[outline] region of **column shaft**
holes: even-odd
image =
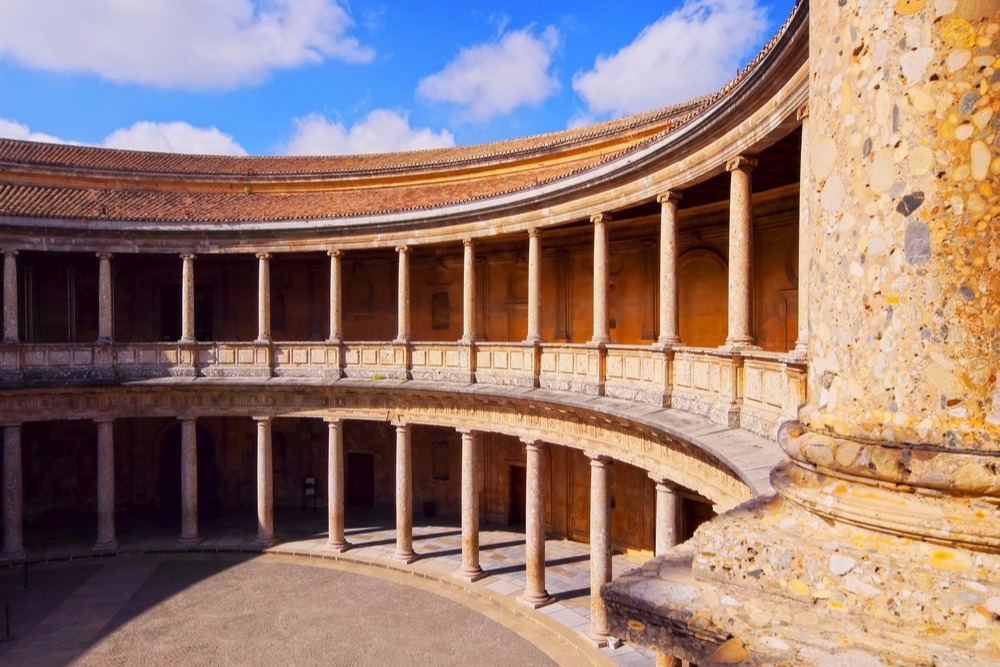
[[[23,557],[25,553],[23,543],[23,500],[22,477],[21,436],[21,424],[5,424],[4,429],[4,469],[3,492],[4,530],[2,556],[6,559],[18,559]]]
[[[806,357],[808,353],[808,339],[809,335],[808,314],[809,259],[811,254],[809,200],[811,193],[812,176],[810,166],[811,155],[810,150],[810,143],[806,138],[809,120],[808,103],[798,110],[797,116],[802,122],[802,138],[800,152],[800,202],[799,206],[797,288],[797,339],[792,352],[801,357]]]
[[[396,249],[398,253],[398,330],[396,343],[404,343],[409,342],[410,338],[409,270],[409,247],[399,245]]]
[[[275,544],[273,521],[273,482],[272,459],[272,417],[253,417],[257,424],[257,506],[258,528],[256,544],[266,547]]]
[[[182,264],[182,329],[180,343],[191,343],[195,341],[194,285],[194,262],[195,256],[191,254],[181,254]]]
[[[111,343],[113,334],[113,300],[111,266],[110,262],[112,255],[108,253],[98,253],[99,263],[99,288],[98,303],[99,307],[98,330],[98,343]]]
[[[258,262],[258,334],[256,342],[261,343],[267,343],[271,341],[271,312],[270,279],[269,263],[270,253],[257,253]]]
[[[610,342],[608,323],[608,308],[607,304],[608,288],[608,264],[609,244],[607,230],[607,223],[611,219],[609,215],[604,213],[595,215],[591,219],[594,229],[593,270],[593,333],[592,344],[597,344]]]
[[[17,277],[17,266],[16,261],[17,251],[13,250],[3,250],[4,262],[3,293],[3,315],[4,319],[3,330],[3,342],[9,344],[18,342]]]
[[[609,471],[610,461],[603,457],[591,457],[591,466],[590,543],[591,547],[590,576],[591,589],[590,593],[591,617],[587,635],[600,644],[606,644],[609,638],[608,613],[606,605],[600,594],[601,585],[611,581],[612,575],[610,515],[610,478]]]
[[[670,191],[657,197],[661,207],[659,285],[659,334],[658,343],[664,346],[681,344],[678,330],[677,245],[677,230],[676,217],[678,201],[682,198],[680,193]]]
[[[678,544],[679,540],[679,524],[678,526],[680,500],[676,494],[671,484],[665,480],[654,478],[656,494],[655,515],[655,555],[661,555]]]
[[[198,523],[198,481],[197,458],[197,427],[195,419],[182,419],[180,423],[181,427],[181,479],[182,517],[181,536],[179,542],[180,546],[194,546],[200,542]]]
[[[475,340],[476,293],[475,248],[475,241],[467,238],[464,242],[463,285],[463,342],[470,342]]]
[[[410,424],[398,424],[396,429],[396,547],[394,558],[407,563],[416,560],[417,556],[412,547],[412,484]]]
[[[113,427],[113,420],[97,421],[97,484],[98,516],[97,539],[94,547],[95,551],[115,550],[118,546],[115,523],[115,481]]]
[[[344,466],[343,443],[343,422],[338,419],[328,419],[328,537],[327,548],[338,552],[346,550],[350,544],[345,540],[344,528]]]
[[[330,262],[330,317],[329,324],[330,332],[328,341],[333,342],[338,342],[342,340],[342,306],[341,251],[335,249],[328,251]]]
[[[540,332],[540,304],[541,264],[540,229],[534,228],[529,231],[528,274],[527,337],[525,342],[536,343],[542,340]]]
[[[542,473],[542,443],[537,441],[526,443],[526,588],[519,600],[536,609],[553,601],[545,587],[545,537],[544,514],[544,493]]]
[[[462,431],[462,468],[461,489],[462,507],[462,564],[457,576],[473,582],[485,575],[479,561],[479,487],[480,463],[478,434],[471,431]]]
[[[752,227],[751,172],[756,163],[756,159],[740,156],[730,161],[726,166],[731,175],[729,237],[728,319],[727,348],[753,345],[751,331],[751,285],[753,232]]]

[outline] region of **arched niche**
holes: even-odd
[[[707,248],[694,248],[681,254],[678,264],[678,313],[680,337],[685,344],[697,347],[715,347],[724,344],[727,334],[728,294],[728,266],[726,260],[714,250]]]

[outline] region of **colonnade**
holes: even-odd
[[[754,345],[750,316],[751,310],[752,242],[753,234],[751,173],[757,161],[750,156],[738,156],[728,162],[726,168],[730,175],[728,314],[728,332],[724,347],[736,349]],[[682,192],[668,190],[656,198],[661,207],[659,273],[659,347],[682,344],[678,334],[677,245],[677,210],[682,198]],[[608,313],[610,213],[602,212],[591,216],[593,232],[593,333],[589,343],[597,346],[610,342]],[[527,344],[541,342],[540,316],[541,264],[541,227],[528,230]],[[475,341],[476,291],[476,239],[466,237],[463,241],[463,322],[461,342],[469,343]],[[398,260],[397,333],[394,343],[407,343],[411,340],[410,261],[414,245],[403,244],[396,247]],[[3,343],[18,343],[17,276],[17,248],[3,249],[4,265],[3,304],[4,318]],[[112,253],[97,253],[99,261],[99,324],[98,343],[109,343],[113,340]],[[330,264],[329,342],[341,342],[343,333],[342,264],[344,251],[333,247],[328,252]],[[181,274],[181,344],[195,343],[195,310],[194,306],[195,254],[183,252]],[[270,273],[271,252],[259,252],[257,297],[258,311],[258,332],[255,342],[263,344],[271,342]],[[799,325],[801,331],[805,318],[800,314]]]

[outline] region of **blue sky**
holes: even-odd
[[[790,12],[793,0],[690,0],[686,2],[476,1],[392,2],[371,0],[5,0],[0,3],[0,136],[155,150],[254,154],[375,152],[470,144],[551,131],[667,105],[718,89],[771,37]]]

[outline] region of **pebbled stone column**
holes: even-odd
[[[397,318],[398,332],[394,343],[408,343],[410,339],[410,297],[409,274],[409,261],[410,247],[402,245],[396,248],[398,255],[398,271]]]
[[[273,479],[272,456],[272,417],[268,416],[253,416],[257,426],[257,521],[258,529],[255,544],[264,547],[268,547],[275,544],[273,520]]]
[[[683,198],[680,192],[670,191],[657,196],[657,200],[661,205],[660,244],[659,283],[659,325],[660,333],[657,343],[663,347],[682,344],[678,332],[678,308],[677,263],[678,256],[677,241],[677,224],[676,219],[678,202]]]
[[[4,437],[4,453],[3,504],[4,520],[3,551],[1,555],[3,560],[22,560],[25,555],[23,540],[23,495],[22,474],[21,423],[8,423],[3,425]]]
[[[197,545],[201,542],[198,525],[198,482],[197,459],[197,432],[196,419],[180,419],[181,435],[181,489],[182,515],[181,536],[178,543],[180,547],[189,547]]]
[[[98,515],[97,538],[92,550],[100,552],[117,550],[118,544],[116,537],[115,514],[115,477],[113,427],[113,420],[102,420],[96,422],[97,435],[97,487]]]
[[[609,246],[607,224],[612,218],[608,213],[601,213],[590,217],[594,227],[593,271],[593,336],[590,343],[595,344],[610,343],[607,300],[608,294],[608,266]]]
[[[525,604],[534,608],[545,606],[553,601],[545,587],[545,536],[544,513],[544,487],[542,473],[542,451],[544,444],[540,441],[527,441],[526,446],[526,531],[525,535],[526,545],[526,588],[518,599]]]
[[[479,438],[477,432],[461,429],[462,441],[461,517],[462,521],[462,565],[455,575],[467,581],[475,581],[486,575],[479,564],[480,551],[479,532],[479,485],[480,469]]]
[[[98,301],[99,312],[98,323],[98,335],[97,342],[105,344],[113,341],[113,298],[111,264],[112,253],[96,253],[99,260],[99,278]]]
[[[16,259],[18,252],[12,249],[6,249],[2,251],[4,260],[3,295],[3,310],[4,322],[2,343],[7,344],[15,344],[19,342],[18,329],[17,278],[17,264]]]
[[[182,254],[182,282],[181,315],[182,327],[180,343],[191,343],[195,342],[194,283],[194,254]]]
[[[330,258],[330,299],[329,326],[330,332],[328,341],[332,343],[342,342],[342,334],[342,252],[337,249],[332,249],[327,252]]]
[[[271,257],[270,253],[263,252],[255,254],[258,259],[258,330],[257,343],[271,343],[271,305],[269,261]]]
[[[725,347],[750,347],[753,343],[751,332],[751,289],[753,254],[752,204],[751,173],[757,163],[756,159],[746,156],[740,156],[729,161],[725,167],[731,175],[729,232],[728,326],[728,334]]]
[[[417,560],[418,556],[412,546],[412,471],[411,428],[410,424],[396,424],[396,546],[394,558],[405,563],[410,563]]]
[[[540,238],[541,230],[534,228],[529,231],[528,274],[527,336],[524,342],[531,343],[541,342],[542,338],[540,332],[540,296],[541,274],[541,257]]]
[[[466,238],[463,242],[464,247],[463,268],[463,342],[473,342],[475,338],[476,294],[476,275],[475,240]]]
[[[333,551],[340,552],[346,551],[351,545],[345,539],[344,527],[344,463],[343,440],[343,420],[331,418],[327,419],[328,429],[328,540],[326,548]]]
[[[656,499],[655,504],[655,529],[654,533],[655,547],[655,555],[662,555],[678,544],[679,526],[679,512],[680,500],[676,494],[672,483],[667,480],[651,476],[655,484]]]
[[[606,646],[610,638],[607,607],[600,594],[601,587],[612,579],[610,500],[610,481],[609,468],[612,462],[605,456],[589,456],[591,469],[590,514],[590,623],[585,635],[599,646]]]

